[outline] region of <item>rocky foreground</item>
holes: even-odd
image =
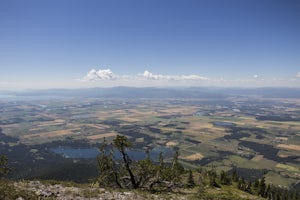
[[[117,191],[100,188],[95,185],[88,185],[80,187],[72,186],[67,186],[60,184],[46,184],[39,181],[30,181],[26,182],[15,182],[14,184],[15,188],[21,190],[35,193],[39,199],[46,199],[69,200],[114,200],[118,199],[123,200],[133,200],[157,199],[155,200],[166,199],[183,200],[187,199],[187,195],[182,195],[178,196],[177,194],[171,193],[166,193],[162,195],[152,194],[147,192],[137,191]],[[21,197],[16,200],[23,200]]]
[[[12,182],[14,189],[19,192],[15,195],[8,198],[0,198],[0,199],[15,200],[86,200],[151,200],[162,200],[166,199],[171,200],[209,200],[213,199],[220,200],[224,199],[245,200],[263,200],[264,198],[244,192],[232,186],[222,186],[222,188],[206,187],[201,190],[201,191],[196,187],[192,189],[182,188],[172,192],[150,193],[149,191],[137,190],[128,190],[101,188],[97,185],[91,184],[77,184],[68,182],[38,181],[20,181],[16,182]]]

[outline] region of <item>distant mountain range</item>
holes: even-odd
[[[60,97],[63,98],[81,97],[98,98],[225,98],[231,96],[252,96],[254,95],[263,97],[274,98],[300,98],[300,88],[218,88],[200,87],[178,88],[165,88],[147,87],[143,88],[133,87],[114,87],[110,88],[96,88],[74,89],[56,89],[36,90],[16,91],[18,92],[10,91],[0,91],[0,98],[16,98],[21,99],[22,97],[27,98],[43,98],[41,97],[56,98]]]

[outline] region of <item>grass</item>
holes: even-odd
[[[270,183],[276,186],[290,187],[292,184],[296,182],[296,180],[294,179],[285,177],[275,172],[269,171],[271,172],[269,172],[265,175],[266,179],[266,183]]]
[[[296,172],[300,172],[299,168],[294,167],[286,164],[279,163],[274,167],[282,169],[289,171]]]
[[[228,157],[230,162],[235,165],[239,167],[253,169],[273,169],[277,162],[270,160],[264,158],[257,162],[252,160],[249,160],[245,158],[240,157],[240,156],[233,155]]]
[[[203,188],[198,188],[198,192],[189,198],[191,200],[196,200],[200,199],[207,200],[213,199],[214,200],[250,200],[248,199],[256,200],[260,200],[264,199],[239,190],[233,185],[231,186],[223,186],[220,188],[205,188],[203,191]]]
[[[25,190],[16,189],[13,185],[13,182],[6,180],[0,180],[0,199],[8,199],[6,200],[12,199],[16,199],[20,197],[23,199],[37,199],[36,195],[32,192]]]

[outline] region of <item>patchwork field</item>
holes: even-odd
[[[299,100],[289,99],[229,98],[220,100],[190,99],[168,99],[163,101],[158,99],[141,99],[137,100],[119,99],[81,99],[70,101],[65,100],[26,102],[13,103],[5,102],[5,112],[2,112],[0,126],[3,134],[17,139],[21,143],[29,146],[42,145],[58,141],[62,143],[67,140],[69,146],[79,142],[96,147],[106,138],[113,139],[118,133],[126,136],[134,143],[134,149],[156,151],[160,150],[167,156],[165,160],[170,160],[170,152],[179,151],[181,160],[187,168],[209,167],[213,165],[219,170],[231,170],[236,167],[243,173],[254,174],[254,179],[265,172],[268,181],[285,186],[290,186],[297,183],[300,171],[300,120],[290,121],[275,116],[292,116],[291,120],[300,118],[300,105]]]

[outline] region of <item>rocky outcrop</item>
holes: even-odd
[[[149,193],[145,194],[143,192],[135,191],[117,191],[100,188],[92,184],[79,187],[60,185],[62,184],[45,184],[38,181],[27,181],[23,182],[15,182],[14,185],[16,189],[34,192],[40,199],[44,199],[53,198],[59,200],[120,200],[128,200],[137,199],[141,200],[152,199],[165,199],[166,196],[163,197],[159,195]],[[188,198],[185,196],[178,196],[174,194],[168,194],[170,199],[178,199],[183,200]],[[21,198],[17,200],[22,200]]]

